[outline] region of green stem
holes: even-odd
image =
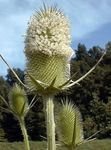
[[[48,146],[48,150],[56,150],[55,137],[55,129],[54,114],[54,109],[53,98],[51,97],[47,97],[49,98],[45,98],[45,100],[46,104],[45,102],[46,109],[45,107],[46,111],[46,119],[47,133],[47,138]]]
[[[74,150],[74,148],[75,150],[74,145],[70,145],[68,148],[68,150]]]
[[[24,138],[25,150],[30,150],[29,142],[28,137],[27,131],[25,125],[24,118],[20,118],[22,119],[19,119],[20,125],[22,132]]]

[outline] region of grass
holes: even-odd
[[[75,150],[111,150],[111,139],[107,139],[105,140],[94,140],[90,142],[83,144],[76,148],[78,149]]]
[[[109,139],[105,139],[107,140],[95,140],[81,145],[76,148],[76,150],[111,150],[111,140]],[[24,150],[23,143],[21,142],[11,142],[13,143],[5,142],[0,142],[0,150]],[[30,142],[31,148],[31,150],[46,150],[46,142],[40,142],[36,141],[38,142]],[[57,150],[67,150],[64,148],[60,149],[59,147]]]

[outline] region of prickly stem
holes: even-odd
[[[46,120],[47,134],[47,138],[48,150],[56,150],[55,137],[55,129],[54,114],[54,110],[53,97],[49,97],[45,98],[46,100],[45,104],[46,114]]]
[[[27,131],[25,125],[24,118],[20,118],[19,121],[22,132],[24,138],[24,142],[25,150],[30,150],[29,142],[28,137]]]

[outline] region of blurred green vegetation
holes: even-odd
[[[89,142],[88,142],[84,144],[82,144],[75,149],[76,150],[111,150],[111,140],[107,139],[108,140],[96,140]],[[24,146],[22,142],[11,142],[13,143],[5,142],[0,142],[0,150],[19,150],[24,148]],[[30,142],[31,150],[46,150],[46,142],[40,142],[36,141],[34,142]],[[57,150],[67,150],[63,147],[58,147]]]

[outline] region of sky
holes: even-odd
[[[25,68],[25,64],[24,47],[24,34],[26,33],[27,25],[28,22],[33,14],[43,6],[43,2],[50,6],[50,5],[57,4],[57,5],[65,14],[69,19],[70,21],[71,32],[72,38],[72,44],[74,49],[77,49],[78,42],[79,43],[85,44],[88,49],[95,45],[98,45],[104,48],[106,43],[111,40],[111,0],[103,0],[99,1],[95,0],[0,0],[0,52],[6,60],[10,65],[12,67],[23,69]],[[0,75],[4,75],[4,77],[7,73],[7,66],[3,63],[1,59],[0,60]]]

